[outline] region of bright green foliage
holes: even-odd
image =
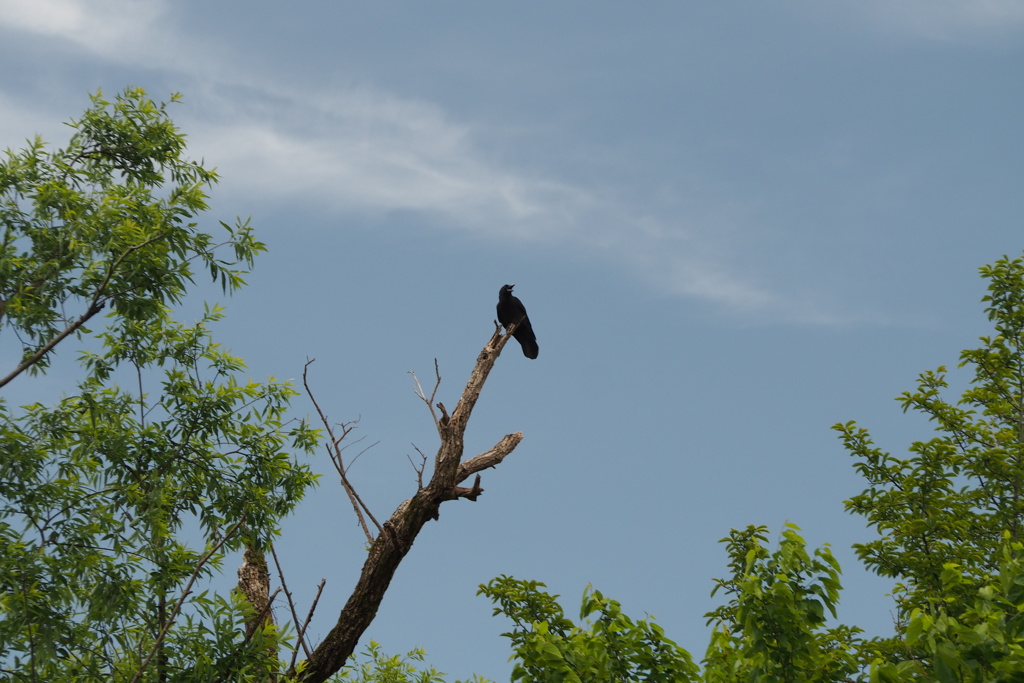
[[[829,625],[838,604],[840,567],[826,546],[809,554],[796,526],[786,525],[776,551],[769,550],[764,526],[732,532],[727,539],[730,577],[716,581],[715,591],[728,601],[708,616],[714,627],[701,678],[709,682],[763,681],[836,682],[860,680],[889,683],[909,681],[1024,681],[1024,259],[1004,258],[980,270],[989,281],[986,309],[995,333],[981,338],[981,347],[962,352],[960,366],[969,369],[970,385],[954,404],[943,398],[947,385],[944,367],[921,375],[916,390],[898,397],[904,409],[922,412],[936,423],[937,437],[911,444],[909,457],[897,458],[875,447],[868,432],[853,423],[835,425],[869,487],[847,502],[847,510],[864,516],[880,537],[854,547],[866,566],[894,580],[899,620],[894,636],[864,641],[856,628]],[[669,657],[655,676],[604,669],[602,663],[649,656],[649,644],[627,639],[612,647],[600,628],[582,629],[566,619],[555,598],[540,590],[544,585],[501,577],[482,589],[517,626],[510,634],[517,662],[513,678],[529,681],[698,680],[688,656]],[[619,614],[617,605],[595,593],[597,607],[585,596],[583,617],[610,604],[610,621],[633,624]],[[635,634],[640,623],[614,632]]]
[[[109,101],[96,96],[90,109],[70,126],[75,131],[67,148],[51,151],[38,139],[21,152],[9,152],[0,167],[0,216],[4,233],[0,264],[0,341],[21,359],[0,386],[26,371],[45,372],[50,349],[81,336],[81,376],[54,405],[33,404],[16,409],[0,398],[0,671],[14,681],[261,680],[278,666],[273,627],[246,641],[243,625],[252,608],[237,595],[200,592],[198,582],[220,572],[223,555],[245,543],[264,547],[315,477],[288,452],[311,450],[317,435],[302,422],[289,423],[284,415],[294,390],[285,383],[246,380],[243,363],[212,340],[210,327],[222,314],[214,306],[193,326],[173,322],[169,306],[183,299],[198,265],[231,291],[243,284],[242,275],[262,247],[244,224],[224,229],[220,246],[194,222],[206,206],[205,187],[217,180],[214,173],[184,158],[185,140],[160,106],[134,88]],[[84,324],[106,309],[107,329],[90,337]]]
[[[109,305],[119,320],[141,323],[160,320],[166,314],[165,305],[180,302],[196,266],[209,271],[229,291],[242,285],[241,272],[231,266],[239,262],[249,266],[263,245],[254,240],[247,225],[224,226],[230,261],[217,257],[212,236],[197,229],[193,221],[206,207],[205,187],[217,181],[216,173],[184,158],[185,139],[165,113],[166,106],[153,103],[138,89],[130,89],[110,103],[97,94],[82,118],[69,124],[75,132],[66,148],[50,152],[38,137],[22,152],[7,151],[0,169],[0,222],[4,231],[0,264],[0,333],[5,344],[18,343],[31,371],[44,370],[49,359],[43,351],[71,327]]]
[[[715,590],[729,596],[728,602],[707,616],[715,624],[702,673],[687,652],[670,640],[653,620],[634,621],[622,613],[619,604],[588,588],[583,595],[579,626],[566,617],[556,597],[547,593],[543,584],[501,576],[479,589],[497,605],[493,612],[511,618],[515,629],[505,634],[513,643],[513,681],[546,682],[708,681],[715,683],[756,682],[836,682],[848,680],[867,664],[860,655],[858,629],[841,626],[826,628],[827,611],[834,618],[840,590],[838,564],[826,546],[809,555],[796,527],[788,524],[776,551],[768,550],[765,527],[749,527],[722,540],[727,544],[732,578],[717,580]]]
[[[766,528],[752,526],[743,531],[734,530],[723,541],[727,546],[732,577],[716,580],[713,594],[722,591],[730,601],[707,615],[715,626],[705,662],[704,680],[717,682],[748,681],[781,682],[841,680],[858,669],[856,630],[845,627],[825,628],[826,612],[834,618],[840,590],[840,567],[826,546],[809,555],[796,526],[787,523],[777,550],[771,552],[766,546]]]
[[[986,311],[994,326],[994,335],[981,337],[982,347],[962,352],[960,366],[971,369],[970,386],[954,404],[941,396],[947,388],[944,367],[920,375],[917,390],[898,397],[904,409],[919,411],[935,422],[939,436],[912,444],[909,458],[897,458],[875,447],[867,431],[851,423],[837,425],[847,449],[858,459],[857,468],[871,486],[847,502],[848,510],[864,516],[880,533],[879,539],[855,547],[862,560],[878,573],[899,580],[896,593],[902,618],[906,618],[916,609],[927,609],[937,594],[948,589],[943,578],[950,564],[959,567],[965,607],[977,584],[999,570],[999,552],[1005,532],[1011,541],[1024,540],[1024,336],[1024,259],[1003,259],[980,270],[989,281]]]
[[[425,659],[425,652],[418,648],[401,657],[397,655],[385,655],[378,643],[371,641],[363,655],[366,659],[360,663],[353,663],[343,668],[334,679],[339,683],[445,683],[444,675],[432,667],[420,669],[416,666]],[[468,683],[491,683],[486,679],[475,676]]]
[[[503,614],[514,622],[514,630],[503,635],[511,640],[516,662],[512,675],[512,681],[555,683],[603,683],[639,681],[671,683],[697,680],[698,669],[687,652],[670,640],[653,620],[634,621],[622,613],[619,603],[588,587],[584,592],[580,614],[581,625],[577,625],[565,617],[556,597],[546,593],[544,584],[533,581],[521,581],[503,575],[480,587],[479,592],[496,604],[494,614]]]
[[[964,574],[961,567],[950,563],[943,571],[941,590],[932,597],[932,605],[929,609],[914,608],[908,618],[904,634],[906,647],[915,652],[915,656],[887,661],[878,660],[871,667],[871,681],[886,682],[936,680],[946,683],[1024,680],[1024,549],[1024,545],[1006,539],[999,564],[999,573],[978,583]],[[965,592],[972,593],[969,600],[964,599]]]
[[[852,422],[836,426],[848,451],[857,458],[857,470],[869,481],[869,489],[847,501],[847,510],[864,516],[879,533],[878,539],[854,546],[864,563],[881,575],[898,580],[894,592],[900,617],[896,637],[871,642],[869,648],[880,662],[875,668],[880,680],[897,680],[896,673],[918,671],[950,681],[944,662],[971,654],[962,651],[968,640],[957,633],[967,623],[971,629],[992,621],[1016,619],[1012,604],[997,601],[985,608],[985,617],[976,611],[982,596],[1007,569],[1006,562],[1018,562],[999,549],[1024,539],[1024,310],[1024,259],[1003,258],[980,271],[989,281],[986,311],[995,333],[980,338],[981,347],[962,352],[959,367],[969,369],[970,385],[954,404],[942,396],[948,390],[945,367],[920,375],[917,388],[898,397],[904,409],[921,412],[934,422],[939,436],[911,444],[909,457],[898,458],[874,446],[869,433]],[[1002,663],[1019,656],[1006,639]]]

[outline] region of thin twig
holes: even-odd
[[[379,444],[381,442],[377,441],[368,446],[355,455],[349,463],[347,467],[344,467],[345,476],[349,470],[360,457],[368,451]],[[363,440],[362,438],[348,445],[338,450],[343,451]]]
[[[290,611],[292,615],[293,623],[298,624],[298,618],[291,592],[287,587],[283,571],[275,550],[271,543],[270,548],[271,554],[275,562],[275,564]],[[298,644],[296,651],[300,645],[306,656],[309,657],[310,651],[303,637],[302,633],[298,633]]]
[[[254,618],[253,623],[263,623],[271,610],[276,597],[282,590],[280,587],[268,596],[266,604]],[[255,633],[255,629],[250,636],[248,633],[244,642],[248,643]]]
[[[427,406],[430,412],[436,428],[440,430],[440,425],[432,403],[432,398],[427,398],[414,371],[409,371],[409,374],[413,377],[416,387],[414,392]]]
[[[406,455],[417,474],[417,483],[418,489],[423,489],[423,475],[428,458],[419,447],[414,444],[412,444],[414,448],[419,454],[421,457],[421,464],[417,467],[410,457]]]
[[[326,582],[326,578],[322,578],[306,618],[301,627],[297,629],[299,639],[302,640],[312,618],[323,590]],[[294,667],[297,659],[298,652],[298,648],[294,648],[289,667],[290,669]]]
[[[412,375],[416,386],[414,392],[427,406],[432,416],[436,428],[440,431],[442,426],[434,409],[434,402],[441,382],[441,378],[439,370],[439,364],[436,357],[434,361],[436,380],[431,395],[427,397],[415,373],[410,370],[408,374]]]
[[[303,384],[307,394],[315,407],[327,432],[330,442],[327,447],[329,456],[339,475],[342,485],[352,504],[358,520],[369,542],[372,543],[374,539],[365,520],[364,514],[370,518],[379,534],[383,529],[365,503],[361,499],[348,479],[341,455],[343,448],[338,445],[352,430],[351,423],[342,423],[342,434],[336,438],[334,430],[315,398],[308,382],[308,368],[316,359],[307,360],[303,372]]]

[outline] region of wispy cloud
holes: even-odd
[[[362,88],[318,96],[279,85],[270,90],[235,90],[229,98],[217,99],[216,115],[189,126],[194,148],[216,161],[226,187],[278,201],[311,203],[342,212],[415,211],[435,219],[428,222],[488,239],[536,243],[604,259],[677,296],[697,299],[744,316],[813,324],[838,324],[850,320],[810,301],[794,302],[748,276],[738,276],[728,265],[728,256],[714,245],[717,227],[708,216],[686,215],[660,216],[638,210],[600,192],[515,168],[507,168],[488,158],[469,127],[452,122],[439,107]]]
[[[811,300],[795,301],[748,274],[739,274],[730,266],[728,253],[717,245],[720,230],[715,217],[697,212],[662,214],[615,199],[613,193],[552,178],[542,172],[503,165],[492,157],[471,126],[455,121],[435,104],[401,97],[362,86],[316,93],[290,85],[249,82],[245,75],[237,75],[226,98],[211,94],[204,99],[208,117],[188,125],[193,147],[215,161],[225,180],[221,187],[279,201],[311,203],[340,213],[414,211],[430,219],[426,223],[492,240],[536,243],[604,260],[674,295],[701,300],[744,317],[815,324],[839,324],[853,320]]]
[[[0,0],[0,25],[10,29],[67,41],[105,58],[112,58],[137,53],[140,47],[146,45],[157,20],[164,13],[165,3],[146,0],[69,0]]]
[[[451,121],[436,105],[401,98],[364,88],[351,88],[324,95],[274,85],[270,90],[234,91],[230,99],[219,99],[216,114],[193,127],[192,142],[209,158],[214,159],[232,183],[240,183],[278,197],[301,197],[343,211],[418,211],[435,213],[465,229],[498,232],[511,239],[561,238],[574,230],[575,217],[592,206],[594,200],[585,190],[518,169],[503,167],[480,151],[468,127]]]
[[[137,62],[195,86],[188,89],[190,149],[220,169],[223,188],[255,199],[309,204],[340,213],[404,211],[424,214],[424,224],[460,230],[488,239],[536,243],[597,257],[676,295],[698,299],[740,315],[831,324],[837,317],[820,313],[824,307],[798,303],[730,267],[728,254],[715,247],[717,227],[709,216],[653,212],[615,199],[611,193],[550,176],[541,170],[503,164],[496,153],[475,134],[473,125],[458,121],[434,103],[397,95],[367,86],[305,87],[239,66],[242,58],[206,49],[163,49],[158,46],[183,45],[161,1],[117,0],[0,0],[0,27],[66,41],[96,58],[121,65]],[[0,99],[0,105],[10,109],[14,103]],[[203,62],[188,55],[203,54]]]
[[[1017,0],[854,0],[844,3],[846,10],[863,17],[880,28],[931,40],[950,41],[989,41],[994,37],[1019,34],[1024,27],[1024,2]]]

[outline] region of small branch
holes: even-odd
[[[104,308],[111,296],[104,296],[105,291],[115,271],[131,253],[165,237],[165,233],[160,233],[139,244],[131,246],[122,253],[109,267],[103,281],[97,286],[87,310],[77,319],[34,353],[23,361],[10,373],[0,380],[0,387],[5,386],[28,368],[35,364],[58,344],[81,327]]]
[[[170,614],[165,621],[149,653],[132,679],[130,683],[136,683],[140,680],[149,664],[161,648],[165,637],[191,590],[202,568],[223,545],[244,523],[246,512],[243,511],[242,518],[232,526],[224,536],[206,553],[200,559],[190,577],[181,595],[175,604]]]
[[[363,530],[368,542],[373,543],[374,538],[368,527],[363,513],[370,518],[380,534],[381,526],[366,505],[358,495],[354,487],[348,479],[341,453],[343,449],[340,445],[342,441],[354,428],[350,422],[341,424],[342,434],[336,437],[333,428],[315,398],[308,382],[308,368],[316,359],[311,359],[306,362],[303,371],[303,384],[307,394],[315,407],[327,432],[330,442],[328,446],[329,456],[339,475],[343,487],[353,507],[359,523]],[[369,449],[364,449],[357,457]]]
[[[293,621],[297,626],[299,622],[291,592],[287,587],[283,571],[275,550],[273,544],[270,547],[271,554],[275,562],[275,566],[277,570],[292,617]],[[310,651],[301,633],[298,633],[296,651],[300,645],[308,658]]]
[[[65,329],[30,356],[22,361],[15,369],[0,381],[0,387],[5,386],[28,368],[36,363],[59,343],[77,330],[89,320],[103,309],[105,304],[93,302],[89,307],[86,312]]]
[[[268,596],[268,599],[266,604],[255,617],[255,621],[258,623],[264,623],[270,614],[273,604],[273,602],[282,589],[278,588]],[[253,634],[246,634],[245,643],[249,642],[255,633],[253,630]]]
[[[141,243],[132,246],[127,249],[111,264],[103,281],[99,286],[93,298],[93,304],[98,302],[103,292],[109,284],[112,277],[115,271],[124,261],[130,254],[166,237],[166,233],[159,233]]]
[[[373,543],[373,537],[366,524],[362,512],[366,515],[380,534],[381,526],[372,512],[359,495],[347,476],[348,467],[345,467],[340,454],[346,448],[339,448],[337,444],[344,436],[335,441],[335,453],[330,455],[342,484],[355,510],[360,523],[369,542]],[[349,466],[367,451],[380,442],[376,442],[358,453],[353,459]],[[346,427],[345,435],[352,430]]]
[[[481,476],[477,474],[472,488],[456,487],[453,488],[453,499],[465,498],[475,502],[479,496],[484,490],[480,487],[481,480]]]
[[[433,407],[434,402],[441,380],[437,358],[434,359],[436,381],[430,396],[426,396],[415,373],[410,370],[408,374],[412,375],[416,386],[415,393],[427,406],[433,419],[436,428],[440,431],[441,426]]]
[[[421,457],[421,462],[419,466],[415,465],[410,457],[406,455],[412,465],[417,475],[417,490],[422,489],[423,487],[423,474],[425,469],[425,465],[428,458],[415,444],[412,444],[414,448],[419,454]]]
[[[485,469],[495,467],[518,446],[523,437],[522,432],[518,432],[507,435],[492,448],[460,464],[457,472],[456,481],[460,483],[464,481],[470,476]]]
[[[297,627],[298,639],[304,641],[304,636],[307,630],[313,616],[319,600],[326,583],[326,579],[322,578],[305,620],[299,629]],[[293,649],[292,657],[290,661],[289,668],[294,668],[297,658],[299,647]]]
[[[369,445],[354,456],[349,464],[344,469],[346,476],[348,471],[361,456],[381,442],[377,441]],[[362,437],[355,442],[340,449],[341,451],[346,450],[350,446],[363,440]]]

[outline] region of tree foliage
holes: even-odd
[[[0,363],[0,450],[0,672],[14,681],[243,681],[292,680],[427,683],[445,680],[415,649],[404,657],[388,656],[373,642],[355,662],[351,656],[418,532],[447,500],[475,500],[482,492],[479,474],[511,453],[523,436],[509,433],[486,452],[463,460],[464,431],[489,372],[510,335],[496,331],[480,355],[462,396],[451,413],[420,389],[441,441],[428,483],[419,468],[417,491],[379,525],[346,476],[339,436],[314,400],[326,431],[328,450],[367,537],[369,551],[358,583],[326,638],[314,647],[304,641],[305,624],[279,628],[272,615],[267,557],[283,516],[291,512],[317,479],[299,459],[320,443],[316,430],[286,415],[295,389],[285,382],[248,380],[243,362],[215,342],[211,333],[223,311],[212,305],[191,325],[172,318],[199,273],[208,275],[228,293],[237,290],[262,247],[245,221],[219,224],[216,237],[198,225],[217,174],[185,156],[185,139],[161,105],[130,88],[109,101],[97,94],[64,148],[52,149],[38,138],[0,161]],[[773,550],[764,526],[732,531],[725,540],[729,574],[713,584],[723,603],[708,615],[712,638],[700,664],[651,618],[632,619],[617,602],[588,586],[576,621],[540,583],[502,576],[479,588],[510,621],[514,682],[674,681],[1024,681],[1024,259],[1003,258],[980,271],[990,284],[984,301],[993,332],[959,357],[968,388],[951,400],[945,367],[921,373],[915,389],[897,397],[905,411],[919,412],[935,423],[936,433],[898,457],[874,445],[870,432],[853,422],[834,426],[868,487],[845,503],[879,535],[854,547],[867,568],[893,580],[898,617],[894,633],[866,640],[857,628],[836,623],[841,570],[827,545],[809,552],[795,525],[786,526]],[[54,352],[77,344],[77,374],[52,404],[11,405],[19,387],[50,370]],[[203,590],[205,581],[222,571],[227,552],[244,550],[246,581],[229,594]]]
[[[809,554],[796,526],[787,524],[776,551],[768,551],[766,528],[752,526],[742,531],[735,530],[724,540],[729,556],[730,578],[716,580],[712,594],[722,591],[729,601],[707,615],[714,628],[705,661],[704,680],[722,682],[744,680],[787,683],[798,681],[837,681],[859,669],[857,629],[845,627],[825,628],[828,617],[835,619],[840,589],[840,567],[826,545]]]
[[[896,658],[910,646],[903,637],[909,621],[938,611],[953,620],[972,609],[979,590],[1003,572],[1011,549],[1022,540],[1024,517],[1024,259],[1003,258],[980,270],[989,283],[983,302],[994,332],[980,338],[981,346],[961,352],[959,365],[970,382],[957,401],[947,399],[947,370],[943,367],[920,374],[916,389],[898,397],[904,411],[918,411],[934,422],[938,436],[911,444],[909,457],[896,457],[874,446],[868,431],[852,422],[836,426],[848,451],[856,458],[856,467],[870,485],[865,491],[846,502],[848,511],[864,516],[880,537],[854,547],[868,568],[897,581],[894,592],[902,625],[895,638],[876,643],[881,654]]]
[[[304,422],[286,417],[295,389],[287,383],[246,379],[244,363],[213,340],[211,329],[223,312],[210,305],[193,325],[176,322],[171,313],[193,287],[195,274],[207,272],[227,293],[238,289],[263,244],[254,239],[248,223],[220,224],[220,241],[198,226],[215,173],[185,156],[185,138],[168,116],[167,105],[154,103],[140,89],[128,89],[110,101],[97,94],[83,117],[70,123],[73,133],[67,147],[53,150],[37,138],[22,152],[7,151],[0,168],[0,217],[5,235],[0,260],[0,340],[14,367],[0,381],[0,590],[0,672],[24,681],[94,680],[99,681],[350,680],[356,669],[343,669],[379,608],[396,570],[421,530],[448,500],[476,500],[483,493],[480,471],[497,466],[521,441],[522,433],[506,434],[488,451],[464,459],[464,434],[486,378],[512,333],[495,328],[451,414],[436,398],[440,376],[429,399],[418,386],[441,442],[426,484],[423,463],[417,470],[417,490],[380,525],[348,479],[341,444],[350,427],[331,424],[305,384],[329,438],[325,441]],[[348,600],[337,608],[337,622],[320,643],[307,643],[306,629],[313,612],[301,624],[272,545],[282,517],[291,512],[317,478],[299,459],[324,442],[369,541],[362,573]],[[9,406],[12,388],[49,369],[53,355],[78,341],[78,377],[54,405]],[[237,591],[223,593],[201,590],[207,580],[221,573],[226,553],[243,550]],[[414,675],[403,662],[369,650],[380,681],[399,681]],[[283,591],[292,625],[278,628],[273,600]],[[280,588],[272,594],[268,554],[274,557]],[[415,680],[434,680],[429,670]]]
[[[609,683],[621,681],[648,681],[652,683],[696,680],[698,670],[689,654],[664,635],[664,630],[651,619],[633,620],[623,613],[619,603],[588,587],[583,594],[579,625],[566,618],[556,597],[544,592],[545,584],[502,576],[481,587],[479,593],[495,602],[494,614],[503,614],[513,621],[514,629],[504,634],[511,641],[516,662],[511,680],[527,683]]]
[[[894,634],[865,640],[856,627],[835,624],[840,593],[840,566],[825,546],[809,553],[795,525],[785,526],[776,550],[769,550],[764,526],[735,530],[726,538],[730,576],[715,581],[714,591],[727,601],[707,616],[714,630],[698,675],[684,650],[676,650],[674,680],[737,681],[1009,681],[1024,680],[1024,468],[1024,259],[1003,258],[980,271],[990,284],[984,300],[994,333],[980,338],[981,346],[961,353],[960,364],[969,384],[956,401],[949,400],[946,368],[921,373],[916,388],[897,397],[904,410],[921,412],[936,424],[936,436],[910,444],[909,455],[899,458],[875,446],[868,431],[851,422],[834,426],[868,487],[845,503],[849,512],[864,516],[879,537],[853,546],[867,567],[896,581],[893,591],[899,614]],[[556,597],[539,590],[544,585],[501,577],[483,590],[517,626],[510,634],[516,666],[514,676],[526,681],[663,680],[645,673],[585,669],[593,678],[580,675],[575,661],[607,662],[625,641],[631,657],[650,657],[649,647],[634,624],[619,630],[635,637],[614,642],[565,619]]]
[[[37,138],[23,152],[8,152],[0,167],[0,213],[4,234],[0,265],[0,340],[15,364],[2,382],[5,394],[0,403],[0,577],[0,666],[12,680],[214,680],[277,667],[264,643],[278,634],[262,631],[246,641],[242,627],[252,608],[237,596],[202,593],[196,587],[219,569],[226,553],[247,544],[266,545],[315,478],[291,453],[312,449],[317,435],[302,422],[288,422],[285,413],[294,388],[278,381],[255,382],[244,377],[244,363],[214,342],[210,331],[222,312],[213,306],[193,325],[173,321],[170,306],[182,300],[197,271],[206,271],[230,293],[243,284],[244,271],[264,246],[254,239],[247,223],[222,225],[219,239],[199,228],[196,221],[217,174],[184,156],[185,141],[162,105],[149,100],[141,90],[129,89],[110,101],[97,94],[83,117],[69,124],[74,132],[67,147],[52,150]],[[14,379],[25,373],[44,373],[58,343],[78,337],[80,377],[54,405],[9,406],[7,398]],[[87,327],[106,308],[106,328],[93,334]]]
[[[1024,680],[1024,571],[1024,544],[1010,541],[1007,533],[998,564],[998,572],[979,581],[954,562],[946,565],[941,576],[942,588],[932,596],[930,607],[913,608],[900,635],[905,645],[902,656],[874,659],[871,671],[872,680],[887,681],[938,680],[944,683]]]

